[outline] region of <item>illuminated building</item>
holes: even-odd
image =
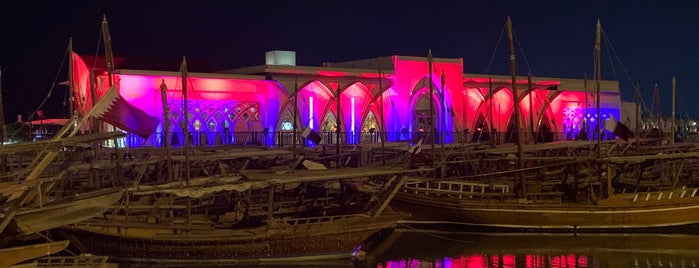
[[[321,67],[295,66],[295,56],[292,52],[276,51],[269,54],[265,65],[229,70],[219,73],[189,73],[188,90],[188,113],[182,111],[183,97],[180,73],[175,71],[150,71],[117,69],[114,76],[121,94],[132,104],[155,116],[163,117],[163,107],[159,87],[164,82],[167,87],[167,104],[171,111],[173,145],[183,145],[183,127],[187,126],[195,145],[236,144],[261,144],[271,146],[289,145],[293,140],[293,130],[299,133],[308,126],[321,135],[323,144],[333,144],[337,142],[336,130],[340,121],[340,144],[379,142],[385,134],[386,141],[411,141],[423,136],[429,138],[431,123],[434,119],[435,143],[471,142],[492,138],[500,142],[513,142],[514,136],[513,96],[510,77],[506,75],[463,74],[463,59],[433,58],[433,75],[428,74],[428,62],[426,57],[394,56],[338,63],[326,63]],[[583,80],[545,77],[533,77],[530,91],[527,77],[517,77],[521,123],[524,140],[530,141],[535,131],[538,141],[570,140],[596,136],[597,118],[595,81],[589,81],[587,91]],[[621,103],[617,81],[600,81],[600,116],[602,120],[611,117],[620,118]],[[91,107],[88,70],[78,57],[74,73],[76,80],[76,110],[83,115]],[[144,141],[137,137],[128,136],[127,146],[161,146],[163,135],[157,134]],[[97,96],[107,90],[106,74],[100,73],[97,77]],[[433,101],[434,117],[431,112],[430,101]],[[430,83],[435,94],[430,97]],[[304,144],[297,134],[298,144]],[[580,129],[588,130],[582,136]],[[158,131],[162,131],[162,121]]]

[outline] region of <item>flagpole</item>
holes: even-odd
[[[93,68],[91,71],[90,69],[90,78],[89,76],[90,82],[90,96],[91,102],[93,106],[98,102],[98,97],[96,91],[96,81],[95,72]],[[101,127],[102,125],[97,118],[93,118],[91,122],[91,128],[93,133],[96,133],[101,132]]]
[[[101,25],[103,33],[103,39],[105,51],[105,55],[107,68],[108,80],[108,84],[110,87],[113,83],[114,62],[113,57],[112,47],[111,40],[111,36],[109,30],[108,23],[106,18],[106,14],[103,14],[103,20]]]

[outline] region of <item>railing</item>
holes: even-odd
[[[500,199],[501,201],[507,198],[515,197],[515,194],[510,191],[509,185],[503,184],[491,184],[457,181],[425,181],[417,180],[415,181],[406,182],[403,188],[403,192],[415,194],[434,195],[439,196],[444,195],[452,198],[465,199],[463,198],[474,199]],[[562,192],[553,191],[555,192],[534,192],[526,194],[526,199],[535,202],[545,199],[549,199],[561,202]]]
[[[431,144],[434,140],[434,144],[469,143],[478,143],[491,142],[496,144],[511,143],[516,142],[516,136],[506,132],[485,133],[464,131],[456,132],[435,132],[433,140],[432,133],[423,131],[379,132],[374,131],[360,132],[340,132],[339,142],[336,132],[316,132],[321,138],[320,142],[316,144],[303,138],[300,130],[295,133],[291,131],[265,132],[190,132],[188,136],[190,146],[240,145],[256,145],[280,147],[291,146],[311,147],[321,144],[365,144],[380,143],[384,135],[387,142],[404,142],[415,143],[422,138],[424,144]],[[162,133],[155,133],[147,139],[131,134],[119,141],[120,146],[133,147],[149,147],[153,146],[160,147],[164,145],[165,138]],[[563,133],[547,133],[545,134],[537,134],[536,142],[546,142],[572,140],[577,138],[567,136]],[[176,132],[170,134],[170,144],[174,147],[184,146],[185,142],[183,133]],[[529,133],[522,133],[524,143],[529,143],[533,136]],[[613,139],[613,136],[604,136],[603,140]]]
[[[684,188],[679,190],[669,191],[651,192],[635,193],[631,201],[635,202],[644,201],[658,201],[666,199],[673,199],[690,198],[697,197],[697,195],[699,188]]]
[[[403,191],[415,194],[436,195],[446,195],[460,199],[467,198],[477,198],[498,197],[502,198],[511,195],[509,186],[504,184],[490,184],[456,181],[408,181],[403,187]]]

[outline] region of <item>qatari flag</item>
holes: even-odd
[[[113,125],[119,128],[135,134],[145,139],[155,132],[159,123],[159,119],[128,103],[117,91],[116,86],[112,86],[107,92],[97,103],[91,111],[91,115],[103,121]]]
[[[610,118],[606,120],[604,124],[605,128],[606,129],[614,133],[615,136],[627,142],[629,138],[634,136],[630,129],[625,125],[623,123],[619,122],[612,116],[610,116]]]
[[[302,133],[301,134],[301,135],[303,138],[313,142],[313,143],[318,144],[320,143],[321,139],[322,139],[320,135],[314,131],[309,127],[306,127]]]

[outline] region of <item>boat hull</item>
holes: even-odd
[[[534,231],[621,232],[697,232],[695,226],[699,225],[699,198],[694,197],[654,200],[646,200],[631,196],[617,197],[592,204],[558,203],[553,202],[539,203],[524,203],[471,199],[461,199],[456,197],[414,194],[405,192],[397,194],[391,206],[398,210],[410,210],[413,215],[412,220],[421,221],[411,223],[411,225],[432,225],[455,224],[467,225],[485,231],[497,229],[508,229],[520,231]]]
[[[15,218],[15,222],[18,228],[19,234],[26,235],[46,230],[87,220],[94,217],[100,216],[122,197],[123,193],[119,191],[88,197],[50,206],[20,212]]]
[[[0,267],[8,267],[21,262],[24,261],[53,254],[61,251],[68,247],[70,241],[66,240],[55,242],[38,244],[25,246],[0,249]]]
[[[376,217],[346,218],[327,223],[304,224],[284,230],[270,229],[267,235],[229,235],[217,236],[212,234],[206,235],[189,235],[185,234],[163,237],[152,237],[114,234],[101,231],[96,228],[63,228],[59,231],[68,237],[86,253],[109,256],[119,260],[143,262],[172,262],[176,263],[189,262],[201,263],[203,261],[217,263],[250,263],[273,262],[277,260],[307,260],[316,258],[349,258],[353,250],[361,241],[378,230],[395,227],[397,220],[408,218],[408,214],[398,213]]]

